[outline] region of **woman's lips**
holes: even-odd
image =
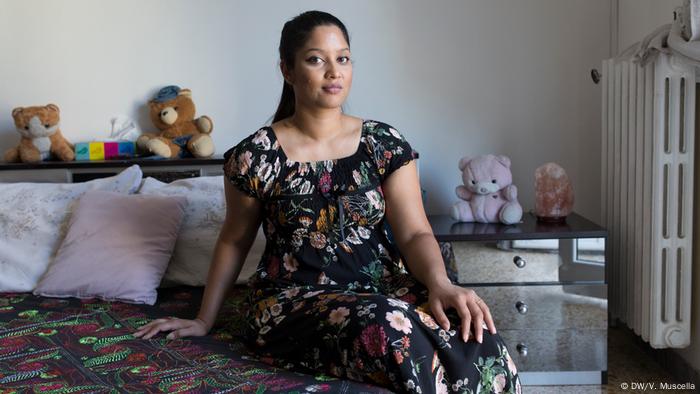
[[[342,87],[335,85],[330,85],[332,86],[327,86],[322,88],[324,91],[330,94],[338,94],[342,89]]]

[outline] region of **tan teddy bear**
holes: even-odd
[[[75,157],[74,148],[63,136],[59,128],[60,114],[58,106],[54,104],[49,104],[45,106],[23,107],[15,108],[12,113],[17,132],[22,136],[18,146],[10,149],[5,153],[4,158],[5,162],[38,162],[54,156],[63,161],[73,161]]]
[[[147,133],[140,136],[137,141],[137,146],[143,151],[147,151],[160,156],[168,158],[189,157],[203,158],[212,156],[214,152],[214,145],[210,134],[213,129],[213,123],[207,115],[195,119],[195,106],[189,89],[181,89],[176,86],[167,86],[159,91],[155,98],[149,102],[150,114],[153,123],[159,129],[160,133]]]

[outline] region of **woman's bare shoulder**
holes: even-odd
[[[364,122],[364,119],[356,116],[348,115],[344,114],[343,116],[344,121],[345,121],[351,124],[359,126],[360,125]]]

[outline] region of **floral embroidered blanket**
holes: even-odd
[[[39,393],[120,393],[124,392],[253,393],[390,393],[381,388],[322,375],[313,376],[274,368],[257,359],[236,339],[238,307],[243,297],[244,288],[235,290],[224,306],[216,326],[208,336],[168,340],[161,334],[147,341],[131,336],[136,328],[155,318],[171,316],[194,318],[204,289],[195,287],[159,289],[158,303],[154,306],[101,301],[97,299],[51,298],[35,296],[29,293],[0,293],[0,394],[32,392]]]

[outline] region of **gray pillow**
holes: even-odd
[[[70,220],[68,232],[57,253],[56,257],[40,280],[34,291],[35,295],[55,297],[99,298],[110,301],[114,300],[135,303],[155,304],[157,294],[156,289],[168,265],[182,221],[187,203],[186,197],[177,196],[126,195],[101,191],[89,191],[82,196]]]

